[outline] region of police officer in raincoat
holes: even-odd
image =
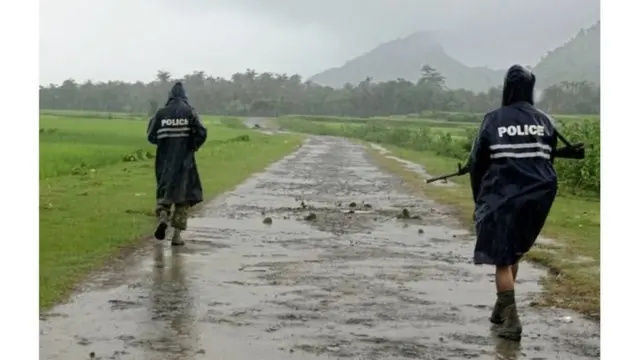
[[[206,142],[207,132],[194,108],[189,105],[185,90],[181,82],[177,82],[172,88],[169,94],[169,98],[165,105],[150,119],[147,130],[147,137],[149,142],[157,146],[155,162],[156,188],[156,215],[159,221],[154,236],[159,240],[164,240],[169,223],[174,227],[174,234],[172,240],[172,245],[185,245],[180,232],[186,230],[188,213],[189,208],[203,201],[202,188],[195,161],[195,152]]]
[[[504,81],[502,107],[485,115],[472,149],[469,164],[472,191],[475,204],[474,214],[477,238],[474,255],[474,263],[496,266],[495,281],[497,289],[497,300],[490,319],[497,327],[497,335],[503,338],[520,341],[522,328],[516,307],[514,287],[520,260],[531,248],[542,229],[557,193],[558,185],[553,163],[556,157],[584,159],[584,146],[580,144],[557,149],[558,136],[551,118],[535,107],[533,101],[535,77],[528,69],[515,64],[507,71]]]

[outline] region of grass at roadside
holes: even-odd
[[[598,200],[586,197],[558,196],[543,230],[543,235],[556,240],[554,244],[537,244],[528,255],[528,259],[542,264],[550,268],[550,276],[545,279],[545,291],[540,305],[561,307],[575,310],[595,319],[600,318],[600,204]],[[444,204],[452,205],[457,209],[460,219],[471,228],[472,224],[473,205],[468,176],[451,179],[460,186],[453,187],[429,186],[425,185],[421,176],[406,169],[402,164],[381,154],[372,148],[370,151],[385,170],[400,174],[412,188],[428,197]],[[436,155],[432,152],[421,152],[384,145],[393,155],[422,165],[429,174],[449,173],[456,168],[456,160]]]
[[[154,160],[149,156],[153,151],[144,138],[146,122],[127,120],[107,120],[91,119],[55,120],[41,119],[41,128],[56,129],[41,133],[40,200],[40,308],[45,309],[67,297],[75,284],[110,258],[151,232],[155,220],[153,214],[155,193]],[[231,129],[227,127],[212,125],[209,129],[209,140],[197,154],[197,163],[206,197],[211,198],[231,188],[298,147],[302,137],[293,135],[265,135],[246,129]],[[143,155],[126,160],[127,155],[140,149]],[[249,135],[248,141],[242,139],[242,135]]]

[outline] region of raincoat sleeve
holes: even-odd
[[[192,137],[193,151],[197,151],[205,142],[207,137],[207,129],[203,125],[198,114],[195,110],[192,110]]]
[[[558,137],[558,133],[555,122],[552,117],[547,115],[547,117],[552,126],[551,125],[552,137],[552,154],[551,161],[553,162],[555,158],[574,159],[584,159],[584,144],[580,143],[576,144],[573,146],[565,146],[561,148],[557,149]]]
[[[479,128],[478,134],[474,140],[468,164],[469,168],[470,179],[474,201],[477,201],[479,194],[480,187],[482,179],[489,166],[490,158],[490,153],[488,141],[488,124],[490,123],[489,119],[490,115],[488,113],[485,117]]]
[[[584,159],[585,154],[584,153],[584,148],[582,147],[565,146],[565,147],[559,149],[555,152],[553,157],[555,158],[574,159]]]
[[[147,140],[152,144],[157,145],[157,134],[158,126],[157,115],[156,113],[149,121],[147,129]]]
[[[582,143],[578,143],[571,146],[565,146],[556,150],[557,145],[557,131],[554,131],[554,144],[553,148],[556,149],[552,153],[552,162],[555,158],[574,159],[580,160],[584,159],[585,155],[584,144]]]

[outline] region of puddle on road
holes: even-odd
[[[538,280],[544,271],[523,263],[517,291],[525,330],[521,346],[492,337],[488,320],[495,296],[491,268],[471,265],[473,241],[438,205],[399,192],[398,178],[380,172],[370,160],[364,148],[336,138],[312,137],[302,148],[206,206],[189,223],[185,248],[171,248],[167,243],[151,240],[148,246],[93,277],[69,303],[60,305],[41,317],[40,353],[42,359],[84,359],[92,352],[100,359],[327,359],[339,357],[355,359],[599,359],[599,326],[565,310],[537,309],[528,305],[540,291]],[[421,218],[413,220],[395,219],[404,207]],[[261,223],[265,215],[274,218],[271,226]],[[303,219],[311,210],[318,215],[312,221]],[[344,213],[354,201],[354,213]]]
[[[434,177],[425,171],[424,167],[416,163],[397,157],[391,155],[387,155],[391,153],[389,150],[378,144],[373,143],[369,143],[369,146],[375,150],[377,150],[381,155],[385,155],[386,158],[392,159],[403,164],[407,170],[408,170],[423,176],[425,180]],[[456,186],[456,184],[452,182],[444,180],[440,180],[432,183],[433,185],[440,186]]]

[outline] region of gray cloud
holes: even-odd
[[[356,48],[360,43],[368,46],[402,36],[418,30],[439,32],[446,42],[457,44],[446,50],[472,65],[504,66],[512,61],[504,59],[505,54],[513,54],[513,61],[532,63],[547,51],[564,43],[582,27],[588,27],[600,18],[600,0],[549,0],[527,1],[499,0],[348,0],[303,1],[299,0],[218,0],[215,4],[259,17],[275,19],[283,26],[295,27],[305,24],[314,24],[333,34],[344,42]],[[192,3],[205,2],[196,0]]]
[[[534,63],[548,50],[564,43],[581,28],[592,24],[600,18],[599,0],[541,0],[537,1],[481,0],[193,0],[42,0],[41,5],[41,83],[60,82],[66,78],[105,80],[110,79],[135,80],[150,80],[157,69],[167,69],[178,76],[196,69],[218,76],[227,76],[250,67],[259,71],[296,72],[309,76],[328,67],[337,66],[382,42],[404,36],[419,30],[436,31],[447,45],[446,50],[453,56],[468,64],[502,67],[513,62]]]

